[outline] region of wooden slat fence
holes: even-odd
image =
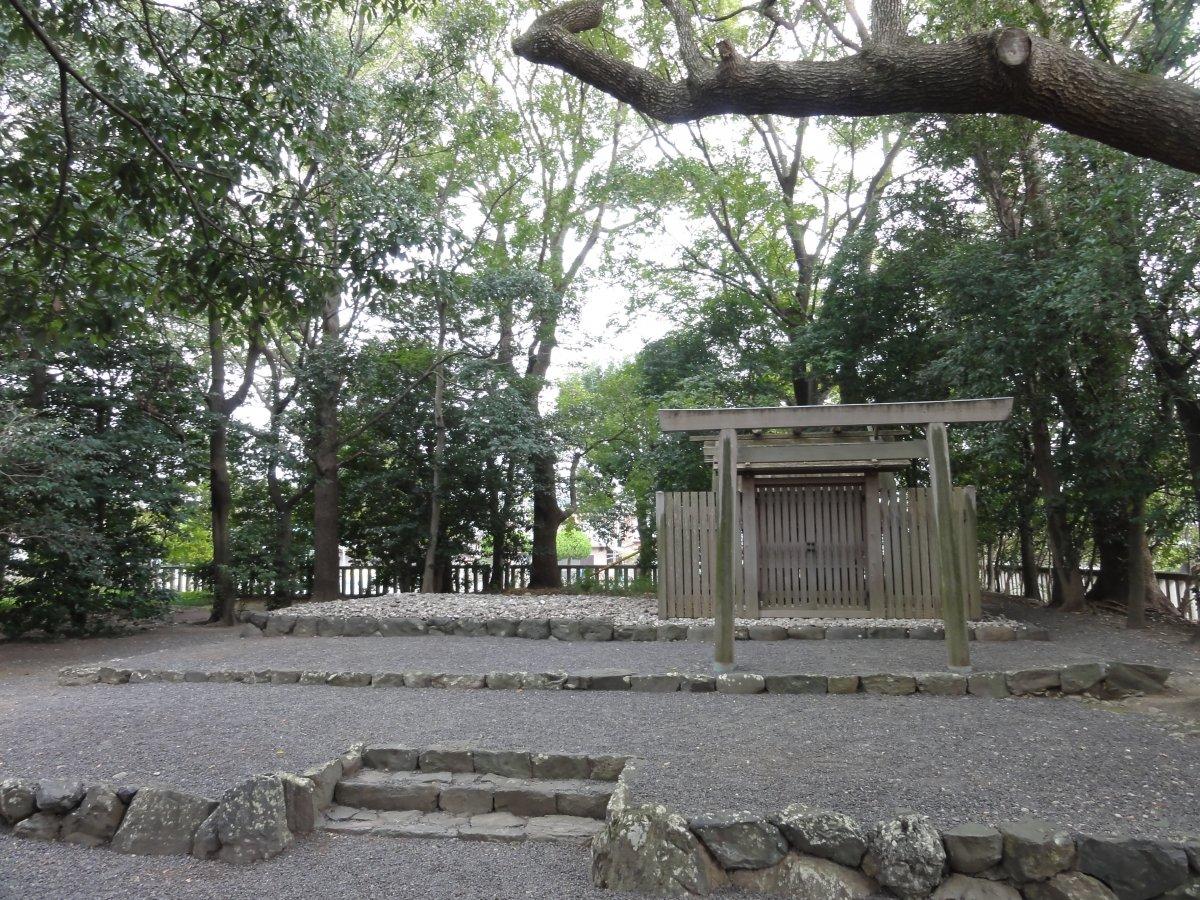
[[[1197,585],[1191,576],[1184,573],[1165,571],[1156,571],[1155,576],[1158,587],[1172,604],[1192,621],[1200,621],[1200,609],[1197,600]],[[1024,585],[1020,566],[992,566],[990,572],[986,565],[980,564],[978,577],[992,592],[1022,596]],[[1050,567],[1038,567],[1038,581],[1043,601],[1051,596],[1052,586],[1052,571]],[[1097,569],[1080,569],[1085,590],[1089,588],[1099,573]]]
[[[339,596],[346,599],[367,597],[417,590],[421,580],[416,576],[389,577],[381,574],[377,565],[340,566],[339,573]],[[642,568],[636,565],[602,565],[575,564],[559,566],[564,585],[593,584],[606,589],[627,589],[639,579],[647,580],[653,585],[657,580],[657,567]],[[155,570],[155,584],[159,588],[175,592],[188,592],[206,590],[209,584],[208,576],[197,568],[184,566],[158,566]],[[450,567],[450,593],[483,593],[489,588],[492,566],[485,564],[455,564]],[[263,599],[274,595],[274,582],[269,579],[246,578],[239,581],[237,587],[241,599]],[[527,564],[509,564],[504,567],[502,578],[503,589],[528,588],[531,567]],[[304,599],[310,594],[309,578],[300,579],[299,589],[293,592],[294,599]]]

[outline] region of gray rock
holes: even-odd
[[[611,640],[613,636],[613,627],[611,622],[603,619],[550,619],[550,636],[561,641],[576,641],[599,642]]]
[[[351,777],[361,770],[363,766],[363,753],[366,748],[364,743],[360,742],[349,747],[339,758],[342,765],[342,777]]]
[[[340,617],[332,616],[322,616],[317,618],[316,623],[316,632],[318,636],[341,636],[344,634],[345,620]]]
[[[293,614],[275,613],[270,615],[264,628],[264,634],[269,636],[286,635],[291,633],[295,627],[297,622],[297,616]]]
[[[96,786],[89,789],[79,806],[65,817],[62,824],[61,836],[64,841],[95,847],[110,841],[120,825],[125,813],[126,805],[121,800],[116,791],[106,786]]]
[[[434,676],[432,673],[419,671],[409,671],[404,673],[404,683],[405,687],[414,688],[430,688]]]
[[[941,881],[946,862],[946,854],[940,836],[927,817],[913,814],[901,814],[892,820],[879,823],[872,834],[868,851],[863,860],[863,871],[904,900],[926,897]]]
[[[318,809],[323,809],[333,803],[335,789],[337,784],[343,775],[343,765],[340,757],[304,771],[303,776],[313,782],[315,793],[314,801]]]
[[[47,841],[57,840],[60,836],[63,819],[63,815],[47,812],[38,812],[18,822],[13,829],[13,833],[18,836],[29,839]]]
[[[1019,670],[1007,673],[1006,678],[1008,689],[1014,695],[1026,695],[1042,693],[1060,688],[1061,682],[1059,670],[1051,668],[1039,668],[1035,669]]]
[[[1021,900],[1021,893],[1013,887],[1002,883],[971,877],[961,874],[954,874],[939,886],[932,896],[932,900]]]
[[[803,853],[832,860],[837,863],[854,868],[859,867],[869,844],[869,833],[854,819],[841,813],[802,805],[793,805],[786,808],[774,821],[791,845]]]
[[[893,625],[887,625],[883,626],[872,626],[867,629],[866,637],[872,639],[903,639],[907,637],[907,628],[903,626]]]
[[[1013,822],[1002,823],[997,827],[1002,834],[1005,871],[1016,881],[1023,882],[1044,880],[1072,867],[1075,857],[1075,844],[1070,834],[1061,828],[1036,820],[1025,820]]]
[[[688,627],[684,625],[671,623],[663,624],[657,626],[657,640],[664,641],[679,641],[686,640],[688,632]]]
[[[1189,867],[1187,855],[1183,848],[1145,839],[1106,839],[1084,836],[1079,839],[1077,869],[1105,883],[1122,900],[1146,900],[1185,883],[1189,878]]]
[[[1092,689],[1103,680],[1108,668],[1103,664],[1097,663],[1083,663],[1062,667],[1060,674],[1061,688],[1064,693],[1073,694],[1082,693]]]
[[[533,672],[523,673],[522,682],[522,688],[529,690],[561,690],[565,686],[568,676],[565,672]]]
[[[1200,873],[1200,839],[1194,839],[1190,840],[1186,840],[1181,844],[1188,858],[1191,869],[1195,872]]]
[[[468,674],[437,674],[431,680],[430,686],[448,689],[481,689],[485,687],[486,681],[486,675]]]
[[[722,884],[723,875],[697,837],[692,833],[683,817],[659,804],[626,808],[611,817],[592,842],[592,880],[597,887],[665,895],[707,895]]]
[[[121,802],[127,806],[138,792],[138,788],[131,786],[123,786],[116,789],[116,793]]]
[[[690,820],[688,824],[720,865],[726,869],[760,869],[775,865],[782,860],[787,851],[787,844],[778,827],[769,821],[748,813],[709,815]]]
[[[983,672],[971,674],[968,679],[968,692],[973,695],[1000,699],[1007,698],[1010,694],[1005,674],[1001,672]]]
[[[250,611],[243,616],[243,621],[248,622],[261,629],[265,626],[270,617],[270,613],[263,611]]]
[[[823,694],[828,692],[828,678],[822,675],[802,674],[786,674],[782,675],[765,675],[766,692],[773,693],[806,694]]]
[[[547,639],[550,635],[550,622],[546,619],[526,619],[520,621],[517,630],[517,637],[531,639]]]
[[[1169,670],[1146,666],[1138,666],[1117,662],[1110,662],[1103,684],[1108,691],[1116,695],[1122,695],[1134,692],[1140,692],[1146,694],[1154,694],[1162,692],[1166,678],[1163,673],[1169,674]]]
[[[36,805],[39,811],[57,814],[64,814],[74,809],[83,800],[86,790],[83,784],[76,781],[54,780],[42,780],[38,785],[35,796]]]
[[[710,693],[716,691],[716,680],[714,676],[697,674],[686,674],[681,677],[680,691],[687,693]]]
[[[650,692],[654,693],[669,692],[677,692],[680,687],[681,679],[679,675],[669,674],[655,674],[653,675],[631,675],[630,680],[630,689],[635,692]]]
[[[920,640],[943,640],[945,635],[944,628],[940,626],[928,625],[921,625],[908,628],[908,635],[909,639]]]
[[[118,852],[146,855],[186,855],[191,851],[194,834],[217,805],[214,801],[172,790],[157,788],[141,788],[129,805],[121,824],[112,840],[112,849]]]
[[[68,666],[59,670],[56,683],[61,686],[80,686],[99,683],[99,666]]]
[[[654,641],[658,639],[657,626],[653,624],[637,624],[633,625],[614,625],[613,640],[630,641]]]
[[[438,800],[440,809],[453,814],[473,816],[493,812],[494,792],[492,785],[485,783],[475,783],[473,784],[454,784],[446,785],[441,788]]]
[[[414,810],[432,812],[436,810],[440,786],[439,781],[431,780],[365,781],[357,779],[344,779],[336,785],[334,797],[339,805],[376,810]]]
[[[264,631],[257,626],[251,623],[242,624],[238,629],[238,637],[243,639],[248,638],[252,639],[264,637]]]
[[[589,757],[589,768],[588,779],[607,782],[613,782],[617,780],[626,766],[626,757],[602,755]]]
[[[381,635],[386,637],[401,636],[418,636],[427,634],[428,626],[424,619],[413,617],[403,617],[399,618],[385,618],[380,620],[379,629]]]
[[[294,835],[289,831],[284,786],[274,775],[258,775],[250,778],[226,792],[219,804],[198,830],[193,854],[201,858],[217,858],[228,863],[246,863],[273,858],[292,844]],[[214,853],[212,844],[214,835],[217,848]]]
[[[766,686],[765,678],[761,675],[743,672],[733,672],[716,675],[716,689],[718,693],[729,694],[755,694],[763,692]]]
[[[463,617],[461,617],[455,620],[454,634],[464,636],[487,636],[487,628],[486,621]]]
[[[434,747],[421,752],[419,756],[419,770],[425,772],[469,773],[474,772],[473,755],[471,750],[463,748],[441,747]]]
[[[327,683],[330,673],[321,671],[303,671],[298,681],[299,685],[323,685]]]
[[[861,685],[861,681],[859,675],[829,675],[827,681],[827,689],[829,694],[853,694],[859,692]]]
[[[557,799],[554,787],[535,783],[508,782],[496,785],[494,793],[494,807],[496,811],[505,811],[518,816],[533,817],[557,814]]]
[[[1161,900],[1200,900],[1200,879],[1194,879],[1186,883],[1170,890],[1162,895]]]
[[[1006,642],[1016,640],[1017,634],[1013,627],[998,623],[979,623],[975,627],[976,640],[983,642]]]
[[[730,882],[736,889],[765,895],[828,900],[867,900],[878,896],[879,886],[860,872],[825,859],[789,853],[781,862],[769,868],[754,870],[736,870],[730,873]]]
[[[371,673],[349,672],[342,672],[340,673],[331,673],[327,680],[327,684],[334,686],[346,686],[355,687],[370,686],[372,679]]]
[[[1048,881],[1031,883],[1024,888],[1026,900],[1116,900],[1116,896],[1103,884],[1090,876],[1076,871],[1059,873]]]
[[[968,684],[968,679],[965,675],[947,672],[935,672],[916,675],[919,692],[940,696],[960,696],[967,694]]]
[[[1018,636],[1022,639],[1036,641],[1051,641],[1051,633],[1047,628],[1030,626],[1026,625],[1021,628]]]
[[[806,640],[822,640],[826,638],[826,628],[819,626],[792,626],[787,628],[789,639]]]
[[[1148,664],[1126,663],[1127,667],[1151,679],[1161,686],[1165,686],[1171,674],[1171,669],[1164,667]]]
[[[830,640],[843,639],[863,639],[866,635],[866,628],[854,626],[840,626],[827,626],[825,629],[825,638]]]
[[[916,692],[917,688],[915,677],[910,675],[890,674],[883,674],[861,675],[861,682],[864,692],[895,696],[912,694]]]
[[[715,639],[715,626],[711,625],[689,625],[687,628],[686,640],[690,642],[699,643],[712,643]]]
[[[274,774],[283,787],[285,803],[287,827],[294,834],[308,834],[314,830],[318,813],[316,784],[310,779],[285,772],[279,772]]]
[[[317,635],[317,617],[309,616],[298,616],[295,624],[291,632],[292,636],[301,636],[309,637]]]
[[[424,620],[427,628],[427,633],[431,635],[441,635],[446,636],[454,634],[457,624],[457,619],[452,617],[440,616],[433,616]]]
[[[366,767],[396,772],[413,771],[418,767],[419,759],[419,751],[411,748],[398,746],[367,747],[363,752],[363,763]]]
[[[36,782],[10,778],[0,781],[0,818],[5,824],[12,825],[32,815],[36,809],[36,796],[37,786]]]
[[[587,678],[587,682],[590,690],[630,690],[630,677],[634,674],[631,670],[613,669],[599,669],[582,671],[580,675]]]
[[[126,669],[120,669],[108,666],[101,666],[98,671],[98,682],[105,684],[124,684],[128,682],[130,674],[130,670]]]
[[[405,686],[404,672],[382,672],[372,674],[371,683],[371,687],[393,688]]]
[[[492,618],[485,621],[485,629],[488,636],[509,637],[516,637],[519,620],[506,618]]]
[[[509,690],[520,689],[523,685],[525,673],[515,672],[488,672],[485,677],[485,683],[488,689]]]
[[[576,755],[545,753],[535,753],[530,755],[532,777],[540,779],[587,779],[589,775],[590,763],[586,756]]]
[[[993,827],[975,824],[964,824],[943,831],[942,836],[951,870],[970,875],[982,873],[1000,863],[1003,855],[1003,838],[999,830]]]
[[[748,635],[750,640],[784,640],[788,638],[788,631],[786,627],[772,624],[757,624],[748,627]]]
[[[473,755],[474,771],[481,774],[493,774],[501,776],[516,778],[532,778],[532,766],[529,752],[520,751],[504,751],[474,750]]]
[[[352,616],[345,619],[342,631],[343,636],[352,637],[360,637],[373,635],[380,630],[380,621],[374,616]]]

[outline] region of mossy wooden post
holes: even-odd
[[[717,470],[716,501],[717,527],[716,556],[714,568],[714,666],[717,673],[731,672],[734,667],[734,613],[735,579],[740,573],[740,536],[738,527],[737,448],[736,430],[722,428],[717,448]]]
[[[956,671],[970,670],[970,659],[958,531],[954,514],[947,428],[943,423],[932,423],[927,426],[927,434],[932,502],[939,583],[939,589],[949,668]]]

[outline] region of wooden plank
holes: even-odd
[[[867,562],[867,597],[869,606],[873,616],[882,617],[886,615],[886,606],[884,594],[884,584],[882,531],[879,475],[869,472],[864,483],[864,522]]]
[[[739,574],[740,546],[738,523],[737,468],[737,437],[734,429],[724,429],[721,433],[718,472],[716,545],[714,607],[714,665],[717,672],[731,672],[734,666],[734,583]]]
[[[667,545],[666,534],[666,526],[665,493],[659,490],[655,495],[655,524],[658,542],[660,575],[656,589],[658,608],[658,615],[660,619],[668,618],[666,585],[662,575],[665,570],[666,557],[664,551]]]
[[[685,432],[838,426],[899,425],[923,425],[930,422],[947,423],[989,422],[1007,420],[1011,414],[1013,401],[1011,397],[960,400],[864,404],[838,404],[803,406],[713,409],[664,409],[659,411],[660,428],[665,432]]]
[[[743,478],[741,483],[742,501],[743,561],[743,615],[747,618],[758,618],[759,611],[758,564],[758,522],[756,510],[757,499],[754,478]]]
[[[952,669],[968,669],[970,665],[969,644],[960,571],[959,537],[952,508],[952,485],[946,424],[935,421],[927,426],[927,437],[930,451],[931,505],[936,533],[931,545],[935,548],[939,564],[941,605],[949,665]]]
[[[922,440],[826,444],[758,445],[739,446],[739,467],[743,469],[751,465],[777,463],[856,461],[926,459],[928,454],[926,442]]]

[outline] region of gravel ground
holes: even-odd
[[[302,841],[279,858],[247,867],[173,857],[161,858],[130,856],[60,844],[42,844],[0,834],[0,898],[35,900],[124,900],[131,898],[187,898],[191,900],[288,900],[317,897],[327,900],[503,900],[566,898],[615,900],[636,895],[597,890],[590,884],[588,851],[547,844],[508,845],[323,835]]]
[[[832,806],[871,821],[900,807],[926,811],[941,824],[1036,815],[1079,828],[1149,832],[1200,831],[1200,785],[1185,775],[1200,768],[1200,739],[1171,735],[1169,725],[1068,700],[782,695],[774,698],[676,694],[449,691],[223,684],[150,684],[122,687],[47,688],[10,701],[0,724],[0,775],[72,777],[137,784],[170,784],[216,796],[240,775],[282,769],[294,772],[331,757],[355,741],[441,742],[550,751],[632,754],[647,759],[636,789],[688,812],[747,808],[771,812],[798,801]]]
[[[712,645],[699,642],[567,642],[510,638],[421,636],[389,638],[295,637],[291,636],[202,643],[190,648],[173,647],[120,659],[122,667],[167,669],[266,668],[367,672],[417,670],[453,673],[486,673],[490,671],[579,671],[602,668],[628,668],[640,673],[675,671],[707,674],[712,668]],[[946,667],[946,651],[943,641],[899,640],[737,641],[735,653],[739,670],[762,672],[864,673],[937,671]],[[1151,648],[1129,643],[1094,647],[1092,642],[971,642],[972,663],[980,672],[1111,659],[1136,662],[1196,665],[1197,654],[1183,647]]]
[[[398,617],[459,616],[485,618],[606,618],[617,624],[712,624],[713,619],[658,619],[656,598],[650,597],[625,597],[600,595],[500,594],[430,594],[409,593],[376,597],[341,600],[324,603],[304,603],[288,609],[305,615],[340,616],[364,615]],[[737,618],[734,624],[743,625],[766,623],[787,626],[818,625],[848,625],[852,626],[940,624],[940,620],[925,619],[825,618],[774,618],[763,620]],[[984,615],[980,621],[1008,621],[1004,616]]]

